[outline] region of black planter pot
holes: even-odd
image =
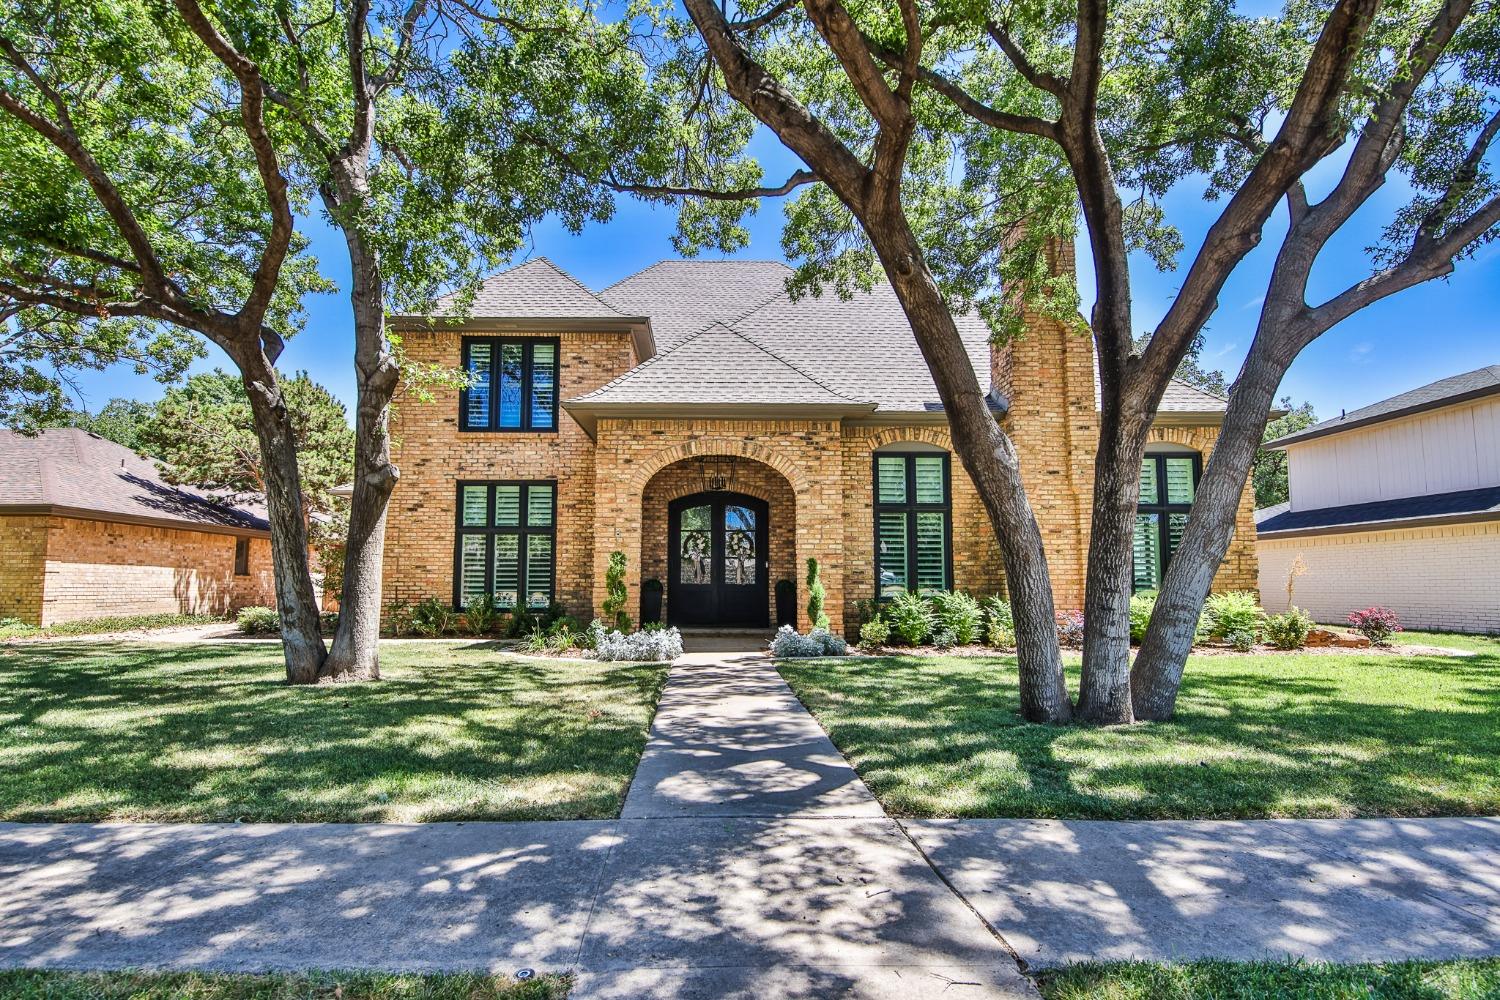
[[[643,624],[652,624],[661,622],[663,595],[661,588],[647,588],[642,590],[641,619]]]
[[[789,625],[796,628],[796,593],[795,586],[782,586],[778,585],[776,589],[776,626]]]

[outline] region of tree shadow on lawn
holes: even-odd
[[[0,649],[0,819],[45,821],[106,819],[303,821],[599,818],[615,816],[642,749],[667,668],[520,661],[487,651],[393,647],[382,652],[385,681],[290,688],[283,682],[279,649],[76,644]]]
[[[1500,726],[1500,657],[1261,657],[1204,657],[1190,663],[1173,722],[1104,729],[1029,725],[1019,715],[1013,658],[931,659],[898,656],[876,661],[782,663],[781,670],[889,811],[906,816],[1105,818],[1243,818],[1285,816],[1473,815],[1500,812],[1500,780],[1492,761]]]

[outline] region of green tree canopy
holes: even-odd
[[[145,450],[159,460],[164,477],[176,484],[199,486],[227,494],[264,493],[266,485],[250,404],[240,379],[220,369],[190,377],[182,385],[170,388],[139,431]],[[291,420],[305,504],[310,511],[328,512],[337,507],[331,489],[348,483],[352,471],[353,437],[344,406],[304,371],[279,377]]]
[[[110,399],[97,413],[90,413],[86,410],[67,410],[47,420],[46,427],[75,427],[97,434],[142,454],[151,454],[142,436],[145,425],[155,413],[155,404],[135,399],[118,397]]]

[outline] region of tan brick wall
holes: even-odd
[[[992,351],[992,382],[1011,402],[1004,424],[1018,451],[1023,481],[1044,540],[1058,610],[1082,608],[1093,484],[1093,466],[1100,428],[1095,391],[1093,342],[1089,335],[1069,329],[1058,321],[1027,311],[1025,334]],[[1073,245],[1055,245],[1053,268],[1058,273],[1075,273]]]
[[[1234,533],[1224,559],[1212,585],[1213,592],[1238,591],[1256,591],[1258,587],[1258,566],[1257,562],[1253,488],[1247,482],[1237,510]],[[1152,443],[1168,443],[1184,446],[1199,452],[1206,463],[1220,432],[1217,426],[1165,426],[1158,424],[1151,429],[1147,442],[1148,453]]]
[[[737,460],[734,465],[734,479],[727,489],[763,500],[768,503],[769,569],[765,583],[771,618],[775,615],[774,581],[785,578],[795,580],[800,597],[805,588],[802,583],[805,572],[799,568],[795,549],[796,498],[787,479],[770,466],[752,460]],[[643,494],[641,579],[659,579],[664,586],[663,615],[667,614],[670,604],[668,553],[669,505],[672,500],[704,491],[703,476],[697,462],[690,460],[669,465],[649,479]],[[639,597],[637,593],[628,610],[632,617],[638,617]]]
[[[559,411],[557,432],[459,432],[457,390],[443,390],[424,402],[407,393],[397,401],[392,421],[393,459],[402,472],[391,499],[384,569],[383,601],[415,601],[432,595],[447,600],[452,598],[456,493],[459,480],[558,480],[557,598],[584,622],[591,618],[593,605],[594,447],[586,433],[565,411]],[[560,400],[587,393],[635,366],[635,353],[630,336],[623,333],[563,333],[560,337]],[[456,368],[460,365],[461,339],[457,333],[404,333],[403,348],[416,360]],[[506,331],[495,336],[527,336]]]
[[[48,518],[41,625],[81,619],[150,614],[227,614],[247,605],[274,606],[275,600],[269,541],[263,538],[251,538],[248,576],[234,575],[235,535],[62,517]]]
[[[47,518],[43,516],[7,516],[0,516],[0,581],[0,618],[16,618],[33,625],[41,624],[43,593],[42,585],[47,537]]]
[[[1379,604],[1395,610],[1403,627],[1461,631],[1500,633],[1500,521],[1261,539],[1257,543],[1263,604],[1273,613],[1286,610],[1286,587],[1288,571],[1300,554],[1307,572],[1296,580],[1292,601],[1320,622],[1346,624],[1348,612]]]

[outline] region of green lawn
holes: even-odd
[[[0,820],[245,821],[397,821],[606,818],[615,816],[636,765],[666,672],[666,667],[516,659],[483,645],[393,644],[382,648],[382,682],[293,688],[285,685],[279,647],[264,644],[212,645],[70,642],[0,646]]]
[[[929,817],[1206,818],[1500,814],[1500,640],[1436,635],[1409,639],[1483,651],[1473,657],[1364,655],[1199,656],[1190,660],[1174,722],[1108,729],[1028,725],[1018,717],[1014,658],[902,658],[784,661],[779,669],[888,810],[897,815]],[[1069,677],[1076,690],[1076,656]]]
[[[1044,1000],[1323,1000],[1496,1000],[1500,995],[1500,959],[1474,961],[1408,962],[1379,965],[1340,966],[1293,962],[1257,963],[1199,962],[1176,965],[1140,963],[1077,966],[1041,975],[1040,984]]]
[[[411,975],[320,973],[312,974],[237,974],[128,972],[108,973],[29,971],[0,971],[0,997],[4,1000],[561,1000],[568,994],[568,981],[561,977],[545,976],[522,982],[488,974]]]

